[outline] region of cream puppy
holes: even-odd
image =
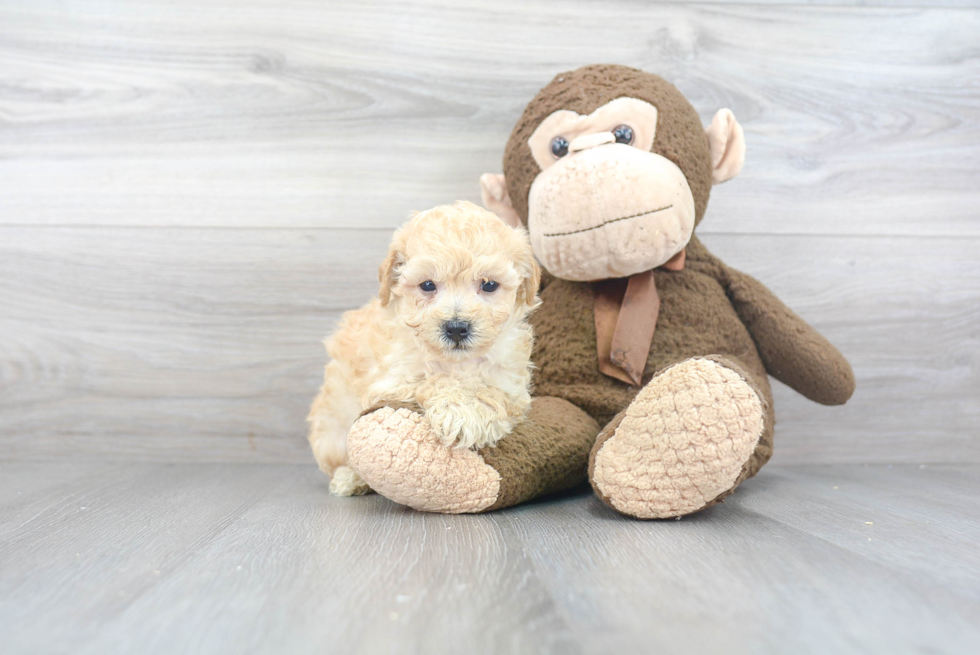
[[[444,444],[464,448],[494,446],[526,415],[530,402],[532,330],[525,318],[536,305],[540,273],[525,230],[509,227],[495,215],[469,202],[459,202],[419,213],[395,233],[386,258],[379,271],[380,295],[362,308],[345,313],[335,334],[325,342],[329,357],[323,385],[311,408],[309,441],[320,468],[331,477],[330,491],[343,496],[367,493],[370,489],[348,465],[346,440],[349,428],[364,410],[383,402],[417,403]]]

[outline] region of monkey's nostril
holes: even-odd
[[[466,340],[470,336],[471,326],[470,322],[455,320],[444,322],[444,333],[448,339],[457,345]]]

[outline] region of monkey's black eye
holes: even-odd
[[[625,124],[617,127],[613,130],[613,134],[617,143],[620,143],[628,145],[632,144],[634,137],[634,133],[631,127]]]
[[[436,285],[432,280],[427,280],[419,285],[421,290],[427,292],[432,292],[436,290]]]
[[[551,140],[551,153],[557,158],[561,158],[568,154],[568,150],[569,142],[564,136],[558,136]]]
[[[487,280],[482,283],[481,287],[482,291],[489,293],[496,291],[499,285],[498,282],[491,280]]]

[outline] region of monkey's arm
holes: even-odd
[[[749,330],[769,374],[815,402],[827,405],[837,405],[845,403],[852,396],[855,386],[854,374],[849,364],[839,351],[814,329],[785,305],[761,283],[750,276],[725,266],[725,273],[728,296],[742,321]]]

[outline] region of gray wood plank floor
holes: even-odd
[[[325,479],[312,465],[89,463],[0,461],[0,628],[6,653],[721,653],[975,653],[980,647],[980,466],[771,465],[722,505],[680,521],[638,522],[614,515],[585,490],[488,515],[455,516],[420,514],[376,496],[341,500],[327,495]]]

